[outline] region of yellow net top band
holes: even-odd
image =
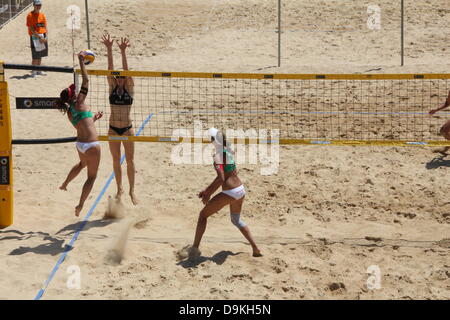
[[[433,79],[450,79],[450,74],[366,74],[271,74],[249,73],[209,73],[175,72],[138,71],[125,71],[103,70],[88,70],[88,75],[105,76],[121,76],[175,78],[194,78],[239,79],[282,79],[305,80],[410,80]],[[81,73],[80,69],[76,69],[77,74]]]

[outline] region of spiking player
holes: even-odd
[[[89,80],[84,61],[84,57],[86,53],[82,51],[78,55],[80,67],[82,74],[82,82],[79,94],[75,93],[75,84],[61,91],[60,98],[56,100],[56,106],[63,114],[67,114],[68,118],[77,131],[77,139],[76,146],[79,156],[80,162],[73,167],[69,173],[66,179],[60,187],[61,190],[66,190],[69,183],[80,173],[83,168],[87,167],[87,178],[83,186],[79,203],[75,208],[75,215],[79,216],[85,201],[91,191],[97,176],[100,161],[101,151],[98,139],[98,135],[94,125],[94,122],[102,117],[103,113],[99,112],[94,115],[85,103],[85,100],[88,93],[88,84]]]

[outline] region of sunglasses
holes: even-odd
[[[116,79],[124,79],[127,77],[123,76],[116,76]]]

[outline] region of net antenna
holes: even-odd
[[[75,21],[74,12],[74,8],[71,8],[71,34],[72,52],[73,68],[75,71],[75,58],[74,41],[74,25]],[[74,79],[75,87],[77,90],[77,77],[75,72],[74,74]]]

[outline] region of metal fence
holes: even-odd
[[[0,0],[0,28],[1,28],[27,8],[32,5],[33,0]]]

